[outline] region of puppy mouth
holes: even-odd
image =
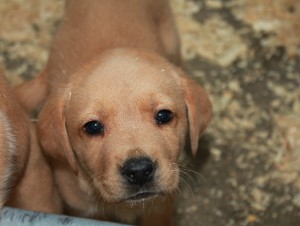
[[[152,199],[158,196],[162,196],[163,194],[163,192],[147,191],[141,191],[143,192],[138,192],[129,196],[125,198],[125,201],[134,202],[145,201],[151,199]]]

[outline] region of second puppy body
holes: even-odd
[[[45,152],[51,159],[57,185],[67,214],[104,219],[117,219],[124,222],[133,223],[138,221],[140,225],[172,225],[172,210],[173,194],[178,189],[179,177],[178,158],[184,147],[186,134],[189,126],[192,150],[196,154],[200,135],[210,122],[211,114],[211,105],[205,92],[197,83],[184,75],[182,71],[170,62],[178,63],[180,58],[179,53],[179,42],[168,2],[160,0],[130,0],[124,1],[112,0],[108,1],[92,0],[68,0],[66,6],[66,12],[60,29],[54,40],[48,64],[42,74],[35,79],[21,86],[17,91],[24,106],[31,110],[45,101],[38,123],[41,144]],[[36,95],[32,99],[32,92],[39,92],[41,96]]]
[[[0,70],[0,209],[2,208],[5,202],[6,202],[13,187],[21,176],[25,168],[29,151],[30,145],[30,131],[29,126],[30,124],[26,116],[18,104],[13,103],[15,102],[12,93],[7,80],[2,72]]]
[[[25,113],[18,103],[12,92],[7,80],[0,70],[0,210],[4,205],[31,210],[37,210],[47,212],[56,213],[61,212],[61,204],[56,190],[54,186],[54,182],[50,167],[48,163],[41,152],[36,136],[36,132],[34,127]],[[49,203],[49,199],[53,200]]]

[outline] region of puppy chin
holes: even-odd
[[[109,188],[109,186],[101,185],[98,184],[98,189],[97,190],[99,194],[104,201],[108,203],[123,204],[127,204],[131,206],[136,205],[143,204],[146,202],[150,202],[157,198],[162,198],[166,195],[172,191],[167,190],[163,190],[158,187],[154,186],[149,186],[148,188],[144,188],[136,189],[128,188],[128,186],[113,186]]]
[[[161,191],[158,192],[154,191],[142,191],[134,194],[132,194],[128,196],[123,199],[123,202],[130,205],[136,205],[143,204],[146,202],[150,202],[157,198],[162,198],[166,195],[165,192]]]

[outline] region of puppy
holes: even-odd
[[[211,105],[205,92],[197,83],[189,78],[173,64],[180,64],[179,41],[168,1],[160,0],[128,0],[124,1],[110,0],[69,0],[66,4],[66,10],[60,29],[55,37],[47,66],[40,76],[18,87],[17,93],[25,108],[30,111],[43,104],[43,108],[39,116],[38,128],[40,142],[46,155],[50,157],[57,185],[64,204],[64,209],[68,214],[110,220],[117,220],[128,223],[139,223],[139,225],[173,225],[172,218],[173,193],[178,189],[179,177],[178,158],[184,147],[188,126],[193,155],[197,150],[199,137],[210,122],[211,116]]]
[[[29,147],[30,147],[30,138],[29,123],[26,117],[23,113],[20,107],[16,104],[11,93],[10,88],[6,79],[2,72],[0,70],[0,140],[0,206],[1,209],[7,200],[10,192],[12,188],[15,184],[18,178],[20,178],[25,167],[27,159]]]
[[[22,109],[17,102],[12,92],[4,75],[0,71],[0,157],[0,209],[4,204],[9,206],[14,207],[32,210],[37,210],[54,213],[58,212],[61,207],[60,200],[54,185],[54,182],[50,167],[41,152],[37,141],[35,129]],[[50,198],[52,201],[50,205],[47,202]]]

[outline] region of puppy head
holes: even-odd
[[[171,192],[177,188],[179,179],[179,170],[177,164],[178,157],[183,148],[187,129],[189,123],[193,154],[197,149],[199,136],[210,121],[211,113],[211,106],[207,96],[200,86],[188,78],[179,70],[159,56],[152,54],[135,50],[126,50],[118,49],[106,53],[87,65],[74,75],[68,87],[51,94],[48,101],[40,115],[39,126],[41,137],[41,142],[45,150],[54,157],[66,159],[76,173],[78,169],[81,179],[91,182],[88,187],[92,187],[101,198],[108,202],[133,202],[143,200],[157,195]]]

